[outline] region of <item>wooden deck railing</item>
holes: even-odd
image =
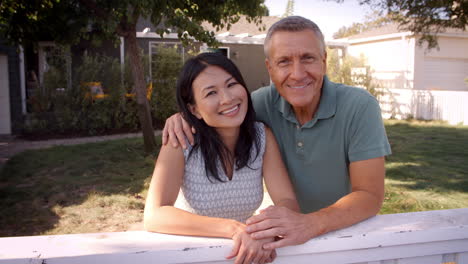
[[[468,208],[447,210],[385,215],[379,215],[353,226],[318,237],[302,245],[281,248],[277,251],[278,256],[274,263],[353,263],[412,264],[416,263],[427,264],[468,264]],[[223,257],[231,250],[232,240],[166,235],[139,231],[126,232],[64,235],[0,238],[0,264],[80,264],[97,263],[101,264],[189,263],[232,263]]]

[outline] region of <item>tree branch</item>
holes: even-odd
[[[104,20],[108,20],[109,14],[99,7],[98,6],[96,2],[92,0],[79,0],[82,4],[92,11],[97,17]]]

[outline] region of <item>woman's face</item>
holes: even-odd
[[[196,78],[192,83],[195,105],[188,105],[191,111],[196,117],[205,121],[207,125],[220,129],[233,128],[239,128],[243,121],[246,115],[248,107],[248,99],[246,89],[232,76],[220,67],[214,66],[207,66]]]

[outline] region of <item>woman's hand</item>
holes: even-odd
[[[246,230],[242,230],[235,233],[232,238],[234,242],[234,245],[232,250],[226,258],[229,259],[236,257],[234,264],[253,264],[251,263],[259,264],[270,263],[275,259],[276,255],[275,250],[263,250],[263,244],[274,241],[270,238],[256,240],[252,239],[249,234],[244,231]]]

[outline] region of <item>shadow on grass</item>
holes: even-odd
[[[402,182],[401,184],[394,184],[408,189],[415,190],[429,189],[433,191],[441,193],[453,191],[468,193],[468,127],[462,127],[443,125],[435,125],[431,123],[418,122],[414,124],[407,122],[403,123],[387,124],[386,128],[393,154],[387,158],[386,165],[386,172],[387,178],[393,179]]]
[[[0,173],[0,210],[2,214],[0,221],[0,236],[13,236],[36,235],[42,234],[54,228],[60,219],[60,208],[83,204],[93,194],[100,194],[109,196],[115,194],[122,194],[132,196],[139,194],[146,188],[145,183],[151,175],[156,155],[145,155],[143,149],[143,143],[141,139],[125,139],[98,143],[86,144],[74,146],[63,146],[46,149],[26,151],[14,157],[7,162]]]

